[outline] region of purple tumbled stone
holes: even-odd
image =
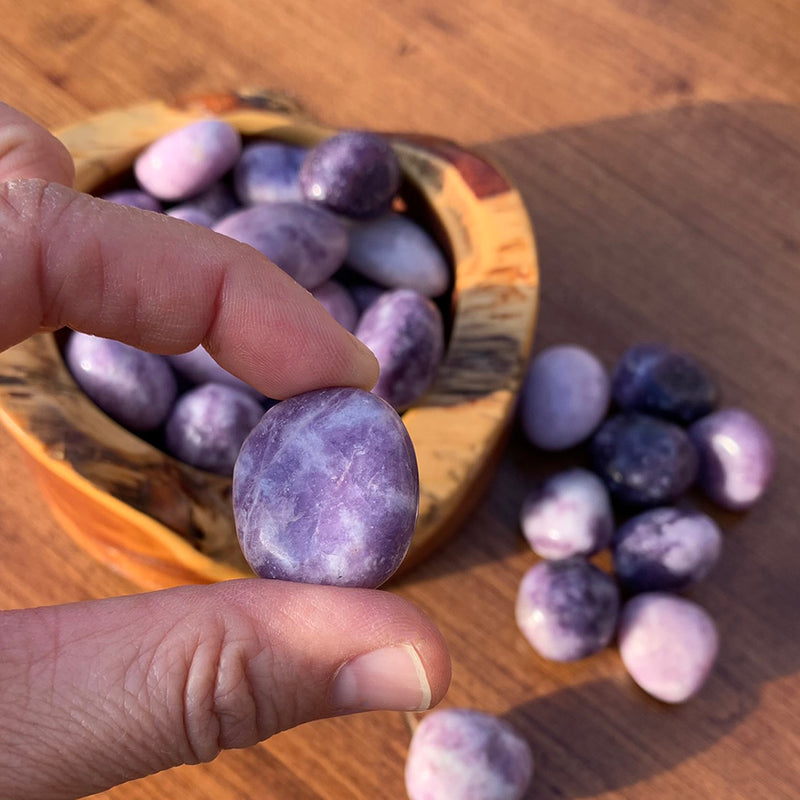
[[[215,231],[254,247],[307,289],[316,288],[330,278],[342,264],[347,250],[347,231],[333,215],[315,207],[290,203],[274,203],[257,205],[235,212],[219,221],[214,227]]]
[[[661,344],[639,344],[628,349],[619,360],[612,376],[612,396],[620,409],[628,411],[640,411],[669,419],[681,424],[687,424],[713,410],[718,398],[718,390],[705,369],[693,356]]]
[[[529,744],[512,725],[491,714],[466,708],[451,708],[431,711],[423,717],[413,734],[405,766],[405,782],[409,800],[522,800],[533,777],[534,763]]]
[[[393,197],[399,188],[402,176],[399,161],[391,146],[385,138],[376,133],[364,131],[344,131],[318,144],[310,150],[302,165],[300,172],[300,181],[304,196],[309,201],[321,204],[336,213],[355,218],[371,218],[388,211]]]
[[[689,489],[697,476],[698,462],[697,451],[683,428],[662,418],[635,412],[629,412],[609,417],[598,430],[592,440],[592,457],[595,470],[605,482],[613,497],[622,502],[635,506],[657,506],[673,502]]]
[[[197,385],[210,382],[225,384],[247,392],[259,398],[261,397],[260,393],[248,384],[223,368],[202,346],[198,346],[192,350],[184,353],[165,356],[173,369],[186,380]]]
[[[222,120],[203,119],[169,133],[156,140],[139,155],[134,163],[134,173],[140,186],[154,196],[167,201],[179,201],[187,199],[209,188],[236,163],[241,151],[241,136],[235,128]]]
[[[542,351],[531,361],[522,388],[519,410],[521,422],[530,441],[541,449],[555,451],[573,447],[588,438],[602,420],[608,409],[610,397],[610,386],[607,372],[597,358],[586,349],[575,345],[556,345]]]
[[[245,147],[233,173],[234,186],[240,202],[245,205],[273,202],[301,202],[303,198],[299,177],[300,169],[308,151],[304,148],[275,142],[255,142]]]
[[[650,510],[631,518],[621,526],[614,536],[612,547],[615,574],[625,590],[630,593],[653,591],[681,591],[703,579],[717,562],[722,548],[722,534],[713,519],[700,512],[670,507],[663,507]]]
[[[259,402],[251,394],[225,384],[207,383],[186,392],[179,397],[165,425],[165,440],[168,451],[181,460],[194,466],[220,474],[231,475],[242,443],[261,418],[264,412]]]
[[[516,620],[521,631],[533,648],[543,657],[555,661],[570,661],[587,657],[609,644],[615,632],[619,608],[619,591],[615,582],[610,576],[580,556],[569,559],[539,562],[525,573],[520,585],[516,605]]]
[[[549,559],[561,559],[576,555],[592,555],[607,546],[613,533],[614,523],[609,494],[603,482],[593,473],[584,469],[576,468],[552,476],[531,491],[524,500],[520,520],[523,533],[532,548],[539,556]]]
[[[659,700],[669,703],[683,703],[697,693],[706,681],[715,661],[718,649],[718,634],[713,620],[704,609],[690,600],[667,593],[653,592],[638,595],[628,601],[622,610],[618,635],[620,654],[625,667],[635,682],[645,691]]]
[[[348,290],[352,296],[355,302],[360,315],[374,302],[383,294],[387,291],[384,287],[381,287],[374,284],[373,283],[356,283],[348,285]]]
[[[724,408],[695,422],[689,430],[689,434],[700,455],[699,484],[708,497],[722,507],[732,510],[745,510],[759,500],[771,481],[775,468],[776,454],[772,437],[760,421],[747,411],[737,408]]]
[[[119,204],[151,211],[158,212],[162,212],[162,205],[159,200],[146,192],[135,189],[123,189],[111,192],[102,196],[102,199]]]
[[[193,224],[208,228],[212,227],[214,223],[214,218],[202,209],[188,204],[171,207],[166,213],[169,216],[189,222]]]
[[[378,587],[396,571],[406,554],[415,527],[419,498],[419,482],[416,459],[410,438],[397,412],[376,395],[359,389],[337,388],[308,392],[278,403],[265,414],[242,446],[233,476],[233,502],[237,533],[244,556],[256,574],[268,578],[345,586]]]
[[[443,294],[450,282],[449,268],[438,246],[423,228],[409,218],[394,213],[383,216],[377,220],[356,225],[351,229],[347,263],[353,269],[376,283],[389,288],[411,288],[431,298]]]
[[[143,432],[155,429],[164,422],[176,398],[177,382],[169,365],[162,356],[146,352],[114,340],[76,332],[70,335],[65,352],[66,361],[76,382],[95,403],[110,416],[132,431]]]
[[[351,332],[355,329],[359,316],[359,311],[351,294],[338,282],[329,280],[312,290],[312,294],[315,298],[342,327]]]
[[[435,377],[444,354],[444,328],[440,311],[430,299],[413,290],[400,289],[385,292],[362,314],[354,334],[375,354],[380,366],[380,375],[373,391],[401,412],[419,399],[429,388]]]

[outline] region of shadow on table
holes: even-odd
[[[521,190],[535,225],[540,262],[542,294],[535,351],[554,343],[573,342],[593,348],[609,368],[624,348],[641,341],[665,341],[698,354],[720,381],[723,399],[749,409],[768,424],[778,443],[778,475],[767,498],[747,514],[735,515],[709,509],[726,533],[726,547],[719,566],[692,595],[709,609],[719,624],[723,648],[716,671],[699,697],[685,706],[671,709],[630,690],[630,685],[603,680],[561,690],[513,709],[508,716],[528,737],[547,762],[539,773],[551,797],[583,798],[633,784],[707,749],[758,705],[761,685],[800,669],[800,647],[795,614],[800,605],[800,559],[796,533],[796,502],[790,477],[800,469],[800,418],[786,409],[795,408],[800,376],[800,281],[797,277],[800,241],[800,109],[756,102],[733,104],[704,104],[493,142],[479,149],[508,170]],[[518,511],[533,480],[567,467],[587,463],[584,449],[554,456],[533,451],[515,423],[509,445],[488,492],[458,536],[406,578],[409,583],[444,577],[492,562],[527,558],[528,549],[518,531]],[[625,729],[644,727],[646,747],[633,749]]]

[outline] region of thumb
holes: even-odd
[[[0,796],[7,799],[36,797],[42,800],[80,797],[175,765],[213,760],[222,749],[250,746],[280,731],[312,719],[371,709],[422,710],[441,699],[449,683],[450,665],[443,639],[431,622],[408,602],[388,592],[295,584],[257,579],[246,579],[201,587],[182,587],[153,593],[0,614],[0,635],[4,654],[0,666]]]

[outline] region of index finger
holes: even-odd
[[[33,122],[6,106],[0,106],[0,197],[0,234],[3,258],[0,274],[0,350],[42,329],[70,328],[119,340],[158,353],[186,352],[202,342],[223,367],[269,396],[280,398],[322,386],[349,385],[371,388],[377,376],[377,365],[371,353],[354,337],[338,325],[312,296],[256,250],[226,237],[176,219],[103,201],[64,187],[62,146]]]

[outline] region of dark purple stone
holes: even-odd
[[[612,546],[615,573],[625,591],[632,594],[650,591],[681,591],[703,579],[711,570],[719,558],[722,545],[722,535],[716,523],[708,516],[699,512],[669,507],[663,507],[647,511],[628,520],[615,534]]]
[[[231,475],[242,443],[261,418],[264,412],[259,402],[251,394],[224,384],[207,383],[184,393],[177,401],[165,425],[165,440],[168,451],[181,460],[199,468],[225,475]]]
[[[249,393],[260,399],[261,394],[252,387],[220,366],[204,347],[199,345],[187,353],[170,355],[166,357],[173,369],[185,379],[195,384],[200,384],[212,382],[225,384]]]
[[[519,628],[534,649],[545,658],[556,661],[570,661],[587,657],[608,645],[614,635],[619,608],[619,592],[616,584],[612,578],[582,557],[553,561],[541,561],[527,571],[520,584],[516,606],[516,617]]]
[[[314,289],[330,278],[342,264],[347,250],[348,242],[346,230],[332,215],[320,209],[306,205],[286,203],[256,205],[234,213],[220,220],[214,227],[215,231],[254,247],[307,289]]]
[[[776,458],[775,447],[771,436],[762,423],[747,411],[737,408],[725,408],[695,422],[689,430],[689,434],[700,455],[700,467],[699,482],[704,492],[718,505],[731,510],[745,510],[758,501],[766,490],[774,474]]]
[[[416,459],[410,438],[398,414],[378,396],[358,389],[338,388],[308,392],[278,403],[268,411],[244,443],[233,474],[233,501],[237,532],[244,556],[254,571],[262,577],[331,585],[376,587],[386,581],[400,565],[408,549],[415,526],[419,499],[419,482]]]
[[[592,439],[592,455],[595,469],[605,482],[613,496],[624,503],[641,506],[653,506],[671,503],[689,489],[697,476],[698,458],[696,450],[685,431],[678,425],[656,417],[639,413],[624,413],[612,417],[603,424]]]
[[[79,386],[107,414],[132,431],[143,432],[155,429],[164,422],[176,398],[177,382],[169,365],[162,356],[146,352],[114,340],[75,332],[70,335],[65,352],[66,362]]]
[[[618,362],[612,377],[612,395],[619,408],[628,411],[640,411],[669,419],[681,424],[687,424],[713,410],[718,400],[718,390],[706,371],[694,357],[661,344],[641,344],[628,349]]]
[[[363,131],[344,131],[322,142],[310,150],[301,168],[300,181],[304,196],[310,201],[323,205],[336,213],[355,218],[368,218],[377,216],[389,210],[392,200],[399,188],[402,176],[399,161],[391,146],[386,139],[375,133]]]
[[[401,289],[385,292],[362,314],[354,334],[375,354],[380,366],[380,375],[373,392],[383,398],[398,410],[403,410],[423,396],[433,382],[444,354],[444,332],[442,316],[436,305],[428,298],[412,290]]]
[[[490,714],[466,708],[450,708],[431,711],[422,718],[411,740],[405,768],[405,781],[409,800],[522,800],[533,777],[534,763],[529,744],[512,725]]]
[[[171,207],[166,214],[208,227],[212,227],[214,223],[236,210],[239,205],[231,190],[224,181],[218,181],[206,190],[178,205]]]

